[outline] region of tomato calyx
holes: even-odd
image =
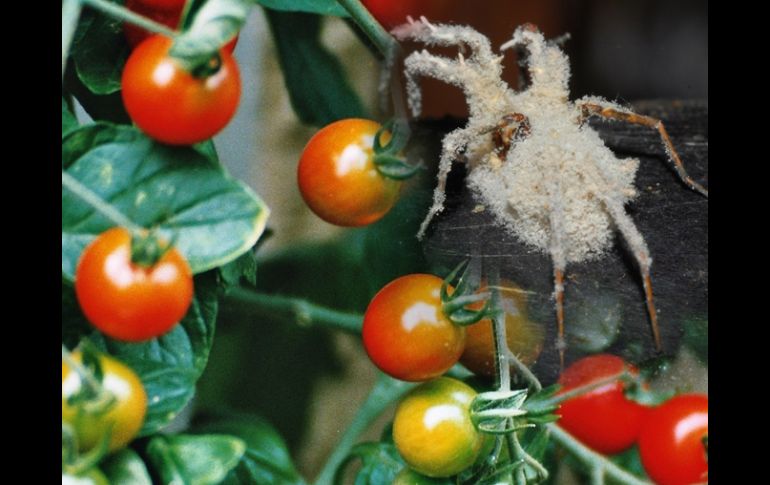
[[[506,434],[527,428],[533,427],[537,424],[543,424],[556,421],[559,417],[552,413],[558,409],[558,405],[552,401],[558,386],[553,385],[534,393],[529,393],[527,389],[500,390],[478,393],[471,406],[471,417],[474,424],[481,432],[492,434]]]
[[[194,78],[201,79],[205,79],[214,75],[222,68],[222,60],[220,55],[216,52],[212,57],[205,61],[192,66],[189,71]]]
[[[449,295],[449,287],[466,264],[467,260],[460,263],[442,282],[441,291],[442,311],[453,324],[460,326],[468,326],[474,324],[483,319],[495,317],[500,311],[491,308],[491,293],[487,292],[476,293],[476,285],[471,285],[469,281],[469,267],[467,267],[454,286],[454,291]],[[485,301],[482,309],[470,309],[466,306]]]
[[[133,233],[131,239],[131,262],[139,266],[146,268],[152,268],[162,259],[164,255],[174,247],[177,235],[173,235],[171,241],[166,242],[157,236],[157,230],[154,229],[146,233]]]
[[[384,176],[396,180],[405,180],[410,178],[425,167],[422,164],[412,165],[404,161],[399,154],[406,145],[410,135],[410,130],[405,122],[391,119],[382,126],[374,136],[373,151],[374,151],[373,162],[377,171]],[[390,139],[384,146],[382,143],[382,138],[385,133],[390,133]]]

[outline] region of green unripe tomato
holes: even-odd
[[[398,405],[393,426],[393,436],[396,447],[405,461],[413,470],[429,477],[448,477],[458,473],[474,464],[481,452],[485,436],[477,430],[471,421],[470,406],[477,393],[469,386],[455,379],[443,377],[422,384],[408,393]]]

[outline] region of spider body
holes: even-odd
[[[644,125],[658,130],[673,166],[684,183],[705,196],[708,192],[688,176],[662,124],[657,120],[636,114],[616,104],[597,97],[585,97],[571,102],[569,98],[569,59],[558,45],[548,42],[535,26],[526,24],[517,28],[511,40],[502,46],[501,51],[516,46],[527,52],[526,66],[530,83],[524,90],[514,91],[501,80],[501,56],[493,55],[488,38],[468,27],[431,24],[423,18],[395,28],[392,33],[399,39],[413,39],[429,45],[458,46],[460,51],[456,59],[435,56],[424,50],[410,54],[405,60],[408,99],[414,115],[419,114],[421,99],[417,76],[430,76],[460,87],[465,92],[470,114],[466,126],[450,133],[443,139],[437,186],[433,203],[418,233],[422,237],[433,217],[443,209],[445,183],[453,162],[461,158],[468,166],[468,184],[491,210],[498,222],[524,243],[550,255],[554,270],[554,296],[559,334],[557,343],[562,359],[565,348],[563,298],[565,267],[569,264],[599,258],[612,246],[614,232],[620,233],[639,265],[656,345],[661,348],[650,278],[651,259],[646,243],[623,206],[637,195],[633,182],[640,162],[633,158],[619,159],[586,122],[589,117],[596,116]]]

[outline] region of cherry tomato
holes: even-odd
[[[708,462],[703,440],[708,435],[708,396],[699,394],[690,394],[677,396],[654,408],[649,412],[638,441],[640,455],[643,466],[650,477],[659,485],[687,485],[707,482]]]
[[[395,445],[405,462],[417,472],[430,477],[447,477],[458,473],[472,465],[480,454],[484,441],[484,435],[477,430],[471,421],[470,406],[477,393],[469,386],[453,378],[442,377],[420,385],[408,393],[399,404],[396,410],[393,426],[393,437]]]
[[[510,281],[501,280],[500,300],[501,306],[505,313],[506,339],[509,349],[526,365],[530,365],[536,361],[542,350],[545,334],[542,326],[529,320],[527,313],[527,302],[526,293]],[[464,351],[459,361],[478,376],[495,377],[496,369],[493,325],[491,319],[484,319],[475,324],[466,327],[466,342]],[[482,283],[479,292],[487,291],[486,283]],[[483,307],[483,302],[469,307],[479,309]]]
[[[185,3],[185,0],[159,0],[155,1],[141,0],[126,0],[125,7],[132,11],[166,26],[172,29],[178,29]],[[124,33],[131,47],[133,48],[154,34],[129,22],[124,22]],[[237,36],[229,42],[223,48],[232,53],[237,43],[238,38]]]
[[[173,40],[157,34],[142,42],[129,56],[122,75],[122,96],[127,112],[140,129],[154,139],[168,144],[185,145],[207,140],[224,128],[233,116],[237,107],[241,90],[238,68],[232,56],[222,49],[219,53],[221,63],[217,71],[208,77],[196,77],[182,68],[168,53]]]
[[[117,227],[106,231],[97,237],[83,252],[76,269],[75,291],[80,305],[88,320],[102,332],[114,338],[127,341],[141,341],[159,336],[167,332],[184,317],[192,301],[193,286],[191,269],[182,255],[174,248],[169,249],[153,267],[145,267],[131,262],[131,236],[126,229]]]
[[[384,372],[398,379],[409,381],[424,381],[441,375],[457,362],[463,350],[465,342],[465,329],[452,323],[444,314],[440,297],[441,279],[430,274],[411,274],[396,279],[385,286],[374,296],[365,313],[362,333],[364,346],[372,362]]]
[[[367,225],[380,219],[392,208],[398,198],[401,182],[384,176],[377,171],[373,161],[373,140],[381,125],[373,121],[361,119],[346,119],[329,124],[314,135],[303,150],[298,167],[298,184],[302,197],[313,212],[325,221],[336,225],[349,227]],[[382,138],[382,143],[388,143],[387,133]]]
[[[105,390],[114,396],[115,402],[109,410],[102,414],[92,414],[77,405],[68,402],[71,397],[79,392],[83,384],[78,374],[62,361],[62,420],[72,426],[76,434],[80,451],[86,451],[99,444],[106,433],[111,433],[108,450],[112,452],[125,446],[137,435],[143,425],[147,407],[147,396],[141,381],[133,370],[110,356],[102,354],[99,359],[103,375],[101,383]],[[78,350],[71,354],[75,362],[82,362],[82,355]]]
[[[424,15],[430,19],[437,13],[442,3],[447,3],[443,0],[362,0],[362,3],[370,12],[385,28],[389,30],[396,26],[407,22],[407,16],[411,16],[415,20]]]
[[[599,387],[587,393],[563,402],[558,412],[561,417],[558,424],[588,446],[601,453],[608,454],[618,453],[632,446],[638,437],[648,408],[626,398],[622,382],[617,381]],[[561,374],[558,383],[563,386],[559,394],[620,373],[625,369],[636,372],[634,368],[626,363],[619,357],[607,354],[597,354],[576,361]]]

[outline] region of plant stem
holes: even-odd
[[[498,391],[510,391],[511,387],[510,370],[509,358],[511,354],[508,348],[507,343],[505,320],[505,314],[501,311],[497,311],[492,319],[494,336],[495,356],[497,365]],[[490,302],[492,310],[501,310],[500,300],[499,283],[499,270],[496,265],[492,270],[489,276],[489,284],[492,289]]]
[[[358,0],[337,0],[340,5],[347,10],[353,20],[362,30],[386,59],[391,59],[400,49],[398,42],[394,39]]]
[[[62,185],[79,198],[85,202],[95,210],[104,216],[116,225],[124,227],[134,234],[140,234],[145,231],[143,228],[132,221],[90,189],[66,172],[62,170]]]
[[[531,371],[528,367],[521,362],[507,347],[506,350],[509,364],[515,367],[517,373],[523,377],[528,383],[531,388],[536,392],[540,391],[542,389],[542,385],[535,375]]]
[[[290,318],[300,326],[309,327],[319,326],[343,331],[356,335],[360,334],[363,320],[363,315],[334,310],[315,304],[300,298],[261,293],[241,287],[235,287],[226,295],[226,299],[233,303],[237,303],[245,305],[252,311],[258,315],[273,316],[278,315]]]
[[[176,36],[177,32],[164,25],[134,12],[120,5],[104,0],[80,0],[82,3],[100,11],[105,14],[114,18],[128,22],[149,31],[162,34],[172,38]]]
[[[62,6],[62,78],[63,78],[70,46],[76,30],[82,7],[80,0],[64,0]]]
[[[95,379],[93,375],[74,359],[69,351],[63,343],[62,346],[62,359],[73,371],[77,373],[80,380],[83,383],[96,395],[100,394],[103,390],[101,384]]]
[[[613,383],[628,375],[628,373],[624,371],[620,373],[583,385],[577,387],[556,396],[546,401],[547,405],[556,405],[573,398],[580,396],[605,385]]]
[[[356,414],[352,422],[348,427],[317,478],[313,485],[331,485],[340,464],[344,461],[361,433],[392,403],[417,384],[394,379],[380,372],[377,380],[365,401]]]
[[[584,463],[589,466],[591,470],[598,468],[602,469],[605,475],[610,478],[623,485],[652,485],[650,482],[640,479],[621,468],[600,454],[588,448],[556,424],[548,422],[547,426],[553,439],[566,449],[571,454]]]

